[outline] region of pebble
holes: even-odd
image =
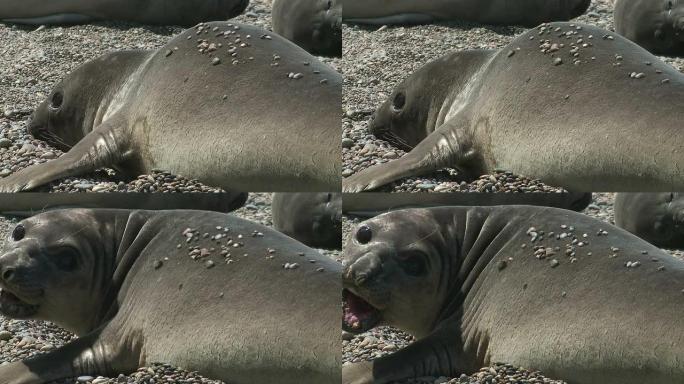
[[[0,341],[7,341],[11,339],[13,335],[12,334],[11,332],[7,331],[0,331]]]

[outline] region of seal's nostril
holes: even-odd
[[[359,273],[355,278],[355,283],[357,286],[361,286],[362,285],[367,281],[367,277],[368,277],[366,273]]]
[[[4,281],[8,282],[12,280],[14,278],[15,274],[15,273],[14,269],[10,268],[8,268],[2,273],[2,277]]]

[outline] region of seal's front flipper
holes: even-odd
[[[139,356],[129,353],[130,357],[123,361],[118,361],[113,365],[113,349],[103,345],[99,341],[101,336],[99,332],[94,332],[71,342],[51,352],[21,361],[0,366],[0,384],[43,384],[57,380],[87,375],[109,375],[131,372],[138,368],[137,363]]]
[[[373,373],[373,362],[364,361],[364,362],[355,363],[344,365],[342,368],[342,384],[374,384]]]
[[[128,134],[122,131],[122,118],[113,117],[88,134],[72,148],[69,152],[55,160],[29,167],[0,180],[0,193],[12,193],[30,190],[58,179],[66,177],[79,175],[94,171],[99,168],[106,167],[111,167],[125,159],[128,152]]]
[[[371,167],[343,180],[343,193],[356,193],[377,188],[404,177],[420,175],[446,167],[465,163],[476,157],[476,152],[473,148],[471,142],[465,138],[464,132],[469,128],[470,120],[462,113],[432,133],[405,156],[395,161]]]
[[[457,333],[458,325],[450,323],[451,328],[443,328],[395,353],[375,359],[372,363],[372,380],[368,383],[384,384],[424,377],[439,377],[443,376],[456,377],[463,373],[472,373],[480,367],[475,368],[475,363],[464,357],[465,353],[456,347],[463,344]]]

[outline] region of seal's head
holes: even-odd
[[[665,7],[669,16],[670,22],[671,22],[675,37],[675,40],[679,42],[684,42],[684,0],[666,0],[665,3]]]
[[[672,248],[681,248],[684,244],[684,193],[659,193],[653,195],[652,199],[644,200],[632,208],[637,211],[630,213],[637,216],[634,220],[635,229],[635,233],[641,237],[647,239],[654,244],[661,247]]]
[[[369,124],[369,130],[375,136],[405,151],[411,150],[444,122],[451,104],[460,92],[462,92],[461,103],[466,103],[471,89],[468,85],[472,77],[483,64],[484,60],[488,55],[487,51],[465,51],[447,55],[431,62],[418,69],[395,88],[389,98],[378,108]]]
[[[236,2],[228,15],[227,19],[228,19],[239,16],[240,15],[244,12],[249,4],[249,0],[240,0]]]
[[[341,0],[319,0],[312,11],[317,13],[312,19],[311,28],[311,39],[313,43],[310,51],[314,54],[330,56],[341,56],[342,52],[342,4]]]
[[[436,323],[439,310],[446,295],[448,279],[442,275],[447,268],[442,264],[449,261],[441,257],[447,253],[447,242],[443,237],[438,224],[433,218],[429,210],[416,209],[391,212],[361,223],[352,232],[345,246],[343,254],[343,327],[346,331],[357,333],[366,331],[380,324],[392,325],[409,332],[417,337],[427,335]]]
[[[669,49],[684,42],[684,1],[680,0],[655,0],[653,6],[659,7],[655,11],[647,7],[643,7],[643,15],[641,15],[644,19],[639,21],[640,28],[645,30],[640,32],[644,34],[649,33],[653,33],[653,39],[664,49]]]
[[[45,101],[39,105],[32,115],[28,130],[31,135],[63,151],[67,151],[78,142],[96,126],[100,123],[111,99],[115,96],[116,92],[128,73],[130,66],[140,55],[140,51],[125,51],[108,54],[84,64],[74,70],[55,86]]]
[[[274,5],[274,31],[289,30],[286,34],[291,34],[290,39],[300,45],[312,54],[328,56],[341,56],[342,52],[342,0],[325,0],[290,2],[294,0],[281,0],[281,2]],[[281,27],[279,23],[286,23],[289,28]]]
[[[101,239],[98,231],[100,227],[91,215],[82,210],[70,210],[45,213],[23,221],[16,225],[12,232],[6,250],[0,254],[0,314],[11,318],[22,319],[38,319],[52,321],[77,333],[83,333],[92,328],[95,315],[100,309],[102,281],[107,281],[105,275],[110,272],[111,268],[102,248],[106,242]]]
[[[575,5],[570,11],[568,19],[570,19],[578,17],[584,14],[588,9],[591,4],[591,0],[575,0]],[[560,3],[564,6],[565,1],[561,1]]]
[[[672,53],[684,50],[684,0],[645,0],[641,1],[631,0],[621,0],[616,3],[615,18],[616,30],[639,44],[653,53]]]
[[[312,217],[311,228],[315,238],[315,242],[314,246],[339,249],[342,241],[341,237],[342,227],[342,201],[341,194],[335,193],[320,193],[316,195],[315,208],[311,211]]]

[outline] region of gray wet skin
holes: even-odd
[[[342,0],[273,0],[272,19],[273,31],[292,41],[314,55],[331,56],[340,57],[342,53]]]
[[[667,55],[684,56],[684,1],[680,0],[616,0],[614,18],[616,32],[633,41],[653,53]]]
[[[0,192],[14,192],[31,189],[56,179],[83,174],[104,167],[110,167],[131,178],[155,169],[162,169],[226,189],[242,191],[320,191],[339,190],[341,173],[339,135],[340,130],[341,76],[316,58],[282,37],[249,25],[225,22],[212,22],[187,30],[156,51],[125,51],[108,54],[81,66],[60,82],[34,113],[29,129],[32,135],[68,152],[58,159],[28,168],[0,180]]]
[[[242,13],[249,4],[249,0],[93,0],[3,0],[0,4],[0,20],[26,24],[58,24],[83,23],[99,20],[106,20],[129,21],[148,24],[191,26],[203,21],[224,20],[234,17]]]
[[[398,179],[430,172],[445,167],[455,167],[464,178],[474,178],[500,168],[573,191],[667,191],[684,189],[684,136],[682,132],[682,107],[680,102],[684,97],[684,75],[632,42],[616,34],[586,24],[552,23],[538,27],[518,37],[500,51],[477,50],[452,53],[427,64],[397,86],[387,101],[378,109],[369,128],[374,135],[410,152],[400,159],[366,169],[343,180],[343,192],[355,192],[374,189]]]
[[[579,213],[560,209],[525,206],[501,206],[497,207],[446,207],[397,211],[385,214],[359,224],[347,239],[343,256],[343,282],[345,302],[343,325],[348,331],[363,332],[378,324],[391,325],[415,335],[418,340],[400,351],[374,360],[343,367],[343,384],[385,383],[417,377],[456,377],[499,361],[542,371],[545,375],[577,384],[673,384],[684,382],[684,323],[681,318],[681,306],[684,301],[684,263],[625,231]]]
[[[182,209],[207,210],[226,213],[241,208],[246,202],[248,194],[235,192],[229,193],[91,193],[38,193],[28,192],[19,194],[3,194],[0,198],[0,213],[27,217],[48,210],[68,208],[113,208],[155,210]]]
[[[684,249],[684,193],[617,193],[615,201],[615,224],[657,246],[672,249]]]
[[[0,367],[0,381],[4,384],[34,384],[83,375],[114,375],[131,372],[154,362],[163,362],[231,383],[307,383],[326,384],[340,381],[341,343],[339,330],[340,268],[338,263],[274,230],[230,215],[200,211],[165,211],[93,210],[77,209],[48,212],[23,221],[15,228],[5,251],[0,255],[0,314],[12,318],[49,320],[77,334],[79,338],[51,352]],[[223,256],[221,244],[231,255]],[[285,264],[294,264],[299,267],[283,268]],[[197,246],[200,252],[187,248]]]
[[[505,0],[423,0],[419,1],[409,0],[343,0],[343,18],[349,22],[380,25],[387,24],[410,24],[460,20],[488,24],[536,26],[543,22],[568,20],[581,15],[587,10],[590,4],[590,0],[519,0],[515,1]]]
[[[424,208],[442,206],[483,206],[506,205],[532,205],[547,206],[582,211],[592,202],[592,193],[570,193],[450,193],[422,194],[418,196],[412,193],[369,193],[343,194],[343,210],[345,214],[363,217],[372,217],[389,211],[412,208]]]
[[[272,206],[273,224],[275,229],[311,247],[329,249],[340,249],[342,244],[342,196],[338,193],[277,193],[273,194]]]

